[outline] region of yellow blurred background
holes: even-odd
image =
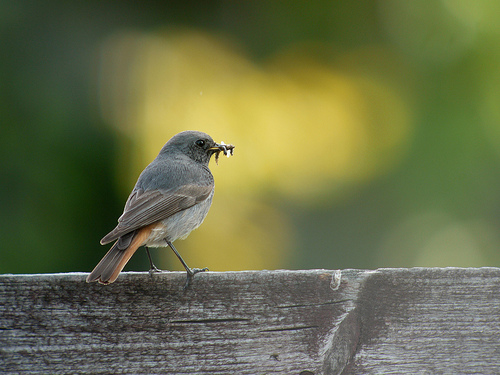
[[[100,238],[113,228],[137,176],[172,135],[184,130],[201,130],[216,140],[236,145],[234,157],[210,163],[217,187],[211,210],[203,225],[176,246],[191,267],[208,267],[213,271],[288,268],[363,268],[429,266],[496,266],[499,260],[500,114],[500,29],[493,15],[500,7],[496,1],[465,1],[453,0],[409,2],[389,0],[351,2],[253,2],[245,4],[217,2],[199,7],[189,4],[175,6],[153,1],[122,6],[109,1],[72,5],[52,0],[44,11],[27,2],[0,5],[6,15],[0,21],[10,37],[1,70],[4,80],[0,109],[6,119],[3,130],[2,225],[0,235],[5,238],[0,260],[1,272],[89,271],[108,249],[97,244]],[[169,251],[155,252],[160,268],[183,269]],[[147,270],[147,258],[139,251],[127,269]],[[48,19],[35,18],[45,11]]]

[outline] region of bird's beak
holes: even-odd
[[[209,150],[213,152],[215,155],[215,160],[217,164],[220,152],[222,152],[228,157],[233,155],[233,151],[235,147],[234,145],[230,144],[225,144],[223,141],[219,144],[216,143],[213,147],[212,146]]]

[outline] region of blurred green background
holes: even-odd
[[[99,239],[114,227],[138,175],[171,136],[186,129],[206,131],[217,141],[236,144],[235,157],[210,164],[216,180],[216,197],[205,223],[177,246],[190,266],[222,270],[293,268],[361,268],[431,266],[497,266],[500,260],[500,47],[499,2],[484,0],[361,1],[143,2],[102,0],[81,2],[53,1],[0,1],[0,115],[1,119],[0,228],[0,273],[90,271],[110,247],[99,246]],[[153,251],[160,268],[182,269],[169,251]],[[141,249],[125,269],[148,270],[147,258]]]

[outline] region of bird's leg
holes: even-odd
[[[193,269],[189,268],[188,266],[176,249],[173,245],[171,241],[170,241],[166,239],[165,240],[168,245],[173,251],[180,261],[184,267],[187,273],[187,279],[184,288],[185,289],[189,286],[195,274],[199,273],[200,272],[204,272],[208,270],[206,267],[201,269],[197,268],[193,268]]]
[[[148,247],[145,247],[148,257],[150,263],[150,267],[149,272],[150,274],[155,273],[160,273],[163,271],[159,269],[153,264],[152,257],[151,258],[150,252]]]

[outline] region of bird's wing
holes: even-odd
[[[124,211],[118,220],[118,224],[116,228],[108,234],[101,240],[101,244],[105,244],[117,239],[125,234],[167,218],[178,212],[193,206],[203,201],[209,197],[213,189],[213,185],[200,185],[188,184],[174,191],[150,190],[145,191],[141,189],[134,190],[130,195],[125,205]]]

